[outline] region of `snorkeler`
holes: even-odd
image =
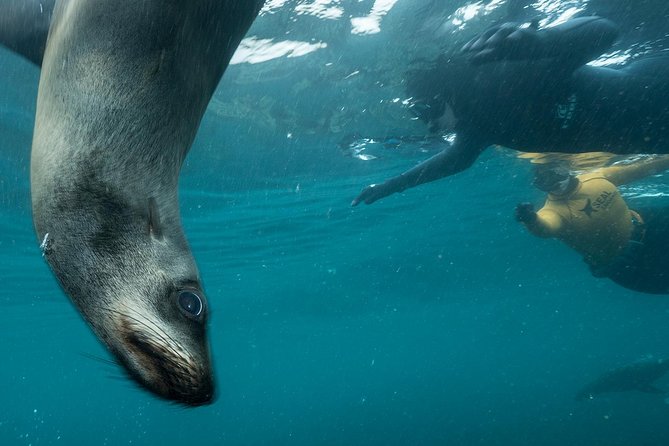
[[[461,57],[440,57],[432,68],[414,71],[407,81],[407,91],[413,99],[412,111],[435,133],[456,132],[455,142],[439,153],[409,170],[382,183],[368,186],[351,202],[353,206],[363,202],[369,204],[392,194],[463,171],[471,165],[485,148],[495,144],[522,151],[569,153],[603,151],[614,153],[669,153],[669,57],[648,57],[637,60],[620,69],[585,65],[609,49],[619,34],[612,21],[593,16],[573,19],[557,26],[539,29],[536,21],[527,27],[506,23],[490,29],[463,46]]]
[[[535,167],[534,186],[549,194],[543,207],[536,213],[532,204],[524,203],[516,206],[516,219],[524,224],[530,232],[539,237],[553,237],[562,241],[582,255],[592,274],[597,277],[606,277],[626,288],[646,293],[657,294],[669,294],[669,208],[642,208],[631,210],[616,187],[665,170],[669,168],[669,157],[663,156],[652,160],[598,169],[578,176],[573,175],[568,168],[560,165],[540,164]]]

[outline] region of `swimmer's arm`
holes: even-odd
[[[469,56],[472,63],[478,64],[501,60],[514,61],[526,60],[555,59],[555,69],[572,70],[596,58],[609,49],[618,36],[618,27],[612,22],[601,17],[592,16],[572,19],[562,24],[547,28],[539,29],[536,21],[529,27],[524,28],[515,23],[506,23],[492,28],[472,40],[463,47],[462,51]]]
[[[659,156],[649,161],[642,161],[627,165],[616,165],[596,170],[590,173],[589,176],[602,176],[612,183],[617,186],[633,182],[649,176],[661,173],[669,168],[669,156]]]
[[[352,201],[351,205],[355,206],[362,202],[370,204],[382,198],[422,184],[434,181],[460,172],[471,166],[485,148],[486,144],[477,144],[465,142],[459,135],[455,143],[438,154],[430,158],[411,169],[382,183],[368,186]]]

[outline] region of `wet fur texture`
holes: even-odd
[[[198,321],[180,312],[175,295],[185,288],[203,295],[199,273],[181,226],[177,195],[178,175],[208,103],[232,55],[263,3],[259,0],[150,0],[134,1],[108,0],[63,0],[56,3],[42,64],[31,164],[31,187],[34,222],[39,241],[48,240],[46,259],[67,294],[102,341],[137,382],[159,396],[190,405],[207,404],[213,398],[213,376],[206,332],[206,309]]]

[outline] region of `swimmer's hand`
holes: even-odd
[[[372,184],[364,188],[360,194],[351,202],[351,206],[357,206],[360,202],[364,202],[366,204],[371,204],[380,199],[399,191],[390,180],[383,183],[377,184]]]
[[[537,214],[534,210],[533,204],[529,203],[521,203],[516,206],[515,213],[515,218],[518,222],[525,223],[530,223],[534,222],[537,218]]]
[[[469,57],[471,63],[476,65],[501,60],[521,60],[530,59],[543,51],[543,40],[538,29],[538,24],[535,20],[529,27],[521,27],[519,23],[505,23],[492,27],[463,46],[461,52]]]

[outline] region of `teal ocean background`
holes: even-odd
[[[541,1],[515,12],[506,1],[470,2],[443,0],[269,0],[215,94],[181,175],[180,198],[184,226],[200,268],[212,313],[210,331],[219,394],[213,405],[188,410],[159,400],[134,386],[113,363],[57,285],[40,254],[30,216],[29,161],[39,70],[6,50],[0,50],[0,324],[0,445],[561,445],[669,445],[669,406],[661,396],[636,393],[607,394],[590,401],[575,402],[576,391],[606,370],[646,357],[669,357],[669,296],[643,295],[592,277],[579,256],[557,241],[533,238],[512,217],[517,202],[542,203],[542,194],[531,187],[531,165],[510,151],[490,149],[467,172],[354,209],[349,204],[363,186],[399,173],[443,148],[448,142],[381,144],[390,137],[425,135],[427,129],[408,112],[403,85],[407,69],[459,44],[497,21],[534,15],[553,21],[574,10],[599,13],[621,23],[625,35],[610,57],[633,57],[642,52],[665,51],[669,19],[665,1]],[[658,176],[624,189],[631,204],[667,205],[667,177]],[[657,384],[669,390],[669,378]],[[356,144],[343,143],[353,133]]]

